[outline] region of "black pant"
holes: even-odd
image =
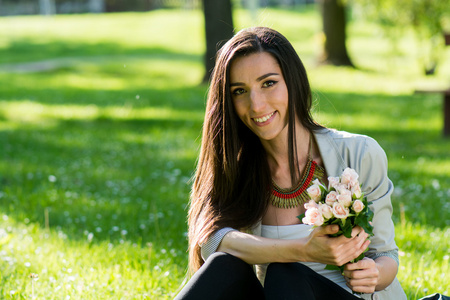
[[[218,252],[210,256],[205,263],[195,274],[175,299],[178,300],[241,300],[258,299],[277,300],[286,299],[284,300],[323,299],[343,299],[353,300],[359,298],[349,293],[333,282],[315,272],[309,268],[299,263],[271,263],[268,268],[263,288],[253,271],[252,267],[240,259],[228,254]]]

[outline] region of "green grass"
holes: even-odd
[[[183,280],[187,268],[186,209],[192,175],[199,146],[207,86],[198,84],[202,79],[203,23],[201,11],[160,10],[146,13],[128,13],[101,15],[75,15],[44,18],[37,16],[0,18],[0,181],[0,299],[82,299],[172,299]],[[327,126],[370,135],[378,140],[387,153],[389,161],[389,174],[396,187],[393,199],[397,243],[401,249],[401,265],[398,276],[409,298],[414,299],[436,292],[449,293],[449,258],[450,140],[442,137],[442,100],[438,94],[413,94],[417,87],[447,85],[450,78],[450,54],[448,49],[436,76],[429,78],[421,76],[414,49],[415,41],[409,33],[401,42],[398,52],[394,52],[375,26],[355,19],[350,25],[349,51],[359,69],[338,68],[314,65],[320,46],[320,19],[313,7],[289,11],[270,9],[261,10],[258,20],[252,20],[245,11],[236,11],[235,20],[238,28],[254,25],[268,25],[280,30],[291,40],[306,64],[315,95],[315,117]],[[49,68],[34,72],[18,73],[28,62],[43,61]],[[34,282],[29,277],[30,272],[38,274],[40,279]]]

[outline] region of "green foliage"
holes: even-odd
[[[443,35],[445,30],[450,31],[446,24],[450,18],[450,1],[446,0],[349,0],[349,2],[359,5],[363,14],[378,22],[382,25],[391,37],[392,42],[395,43],[400,36],[412,28],[416,35],[417,41],[416,46],[420,51],[418,58],[427,73],[433,74],[436,67],[441,61],[444,44],[444,39]]]
[[[199,85],[203,75],[202,54],[204,50],[201,11],[160,10],[147,13],[57,16],[49,18],[35,16],[0,18],[0,220],[0,298],[7,299],[62,299],[172,299],[184,279],[187,265],[186,211],[192,175],[198,151],[207,87]],[[446,67],[431,81],[421,76],[410,52],[404,50],[401,57],[391,57],[385,41],[373,33],[373,24],[362,22],[350,24],[349,50],[362,68],[358,70],[314,65],[317,35],[320,31],[320,17],[313,7],[288,11],[267,9],[261,12],[257,25],[271,25],[287,35],[306,63],[316,99],[314,116],[323,124],[340,129],[367,134],[378,140],[388,155],[390,176],[396,188],[393,199],[394,217],[401,262],[398,276],[410,300],[438,291],[448,294],[449,234],[450,161],[448,155],[450,141],[441,137],[442,122],[441,96],[430,94],[412,95],[417,84],[448,84],[450,55],[447,51]],[[255,24],[244,11],[236,11],[238,28]],[[406,36],[401,42],[407,50],[414,42]],[[39,274],[39,280],[33,283],[29,273]],[[37,66],[26,63],[44,60]]]
[[[368,203],[367,202],[367,198],[363,198],[364,209],[356,216],[354,223],[364,229],[365,232],[369,234],[369,236],[373,236],[373,226],[369,223],[372,221],[373,217],[373,212],[369,207]]]

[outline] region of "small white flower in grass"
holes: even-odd
[[[139,100],[140,99],[140,95],[136,95],[136,99]]]
[[[31,273],[29,276],[29,278],[33,280],[33,281],[37,281],[39,279],[39,275],[34,273]]]
[[[144,230],[146,228],[145,224],[140,224],[139,228],[140,226],[140,229]]]
[[[102,232],[102,228],[100,227],[98,227],[94,230],[97,230],[95,231],[99,233]]]
[[[432,185],[435,190],[439,190],[440,188],[440,184],[438,180],[437,179],[433,179],[432,181]]]
[[[94,234],[93,233],[89,233],[87,237],[88,242],[91,242],[93,240],[94,236]]]
[[[119,231],[119,227],[118,226],[114,226],[113,225],[112,230],[116,232]]]
[[[25,262],[24,266],[25,264],[25,268],[26,266],[27,268],[31,267],[31,263],[29,262]]]
[[[51,182],[56,182],[57,180],[57,178],[53,175],[49,175],[48,177],[48,181]]]
[[[14,290],[12,290],[9,292],[10,296],[14,296],[16,293],[16,291]]]
[[[128,231],[127,233],[127,230],[122,230],[121,233],[121,235],[127,235]]]

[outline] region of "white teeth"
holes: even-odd
[[[272,117],[272,115],[276,112],[272,112],[272,113],[268,115],[261,118],[254,118],[254,119],[257,123],[261,123],[266,121]]]

